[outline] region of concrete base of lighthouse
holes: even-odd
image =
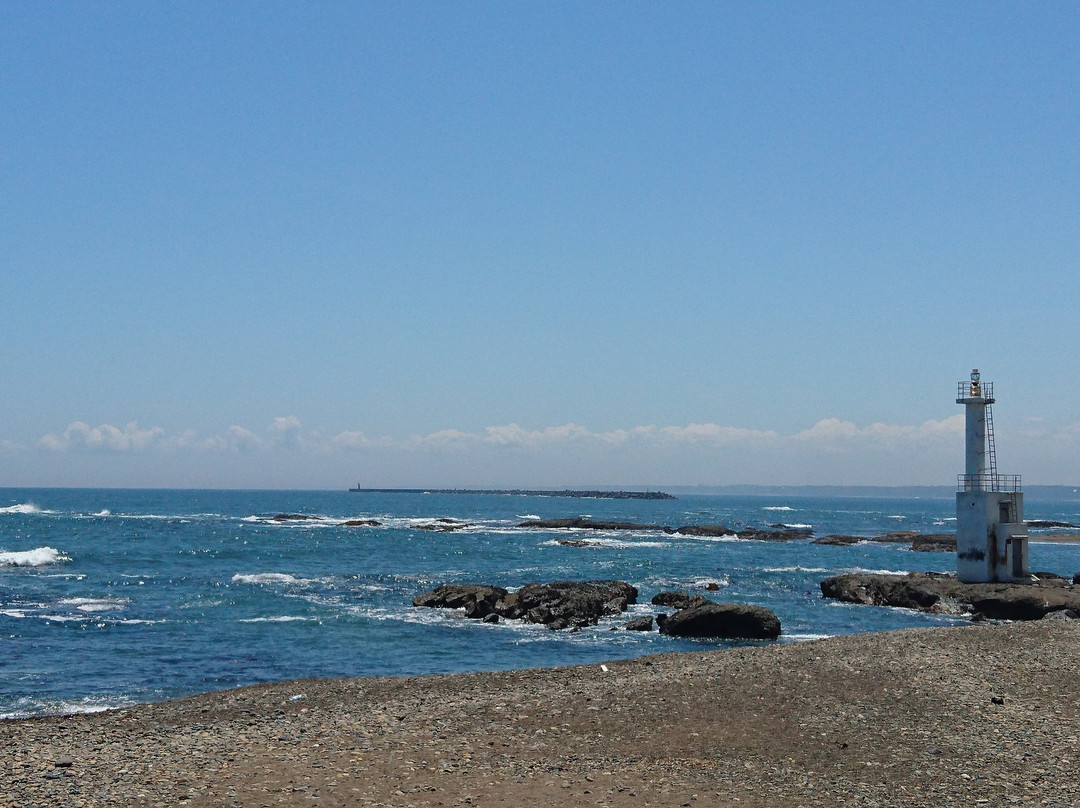
[[[965,490],[957,492],[957,579],[963,582],[976,583],[1025,580],[1029,578],[1028,563],[1028,538],[1023,516],[1023,494],[1019,492],[1006,492],[979,490]]]

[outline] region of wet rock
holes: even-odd
[[[809,528],[791,528],[769,529],[745,528],[737,532],[738,538],[748,540],[783,542],[811,538],[813,531]]]
[[[637,602],[637,588],[620,581],[593,580],[584,582],[566,581],[527,584],[514,593],[500,587],[480,585],[444,585],[416,596],[412,604],[417,607],[464,608],[466,617],[484,620],[493,614],[505,619],[522,619],[556,629],[595,625],[600,617],[620,614],[629,605]]]
[[[463,585],[447,584],[414,597],[413,605],[417,607],[446,608],[468,608],[470,604],[481,602],[489,603],[492,607],[482,614],[476,614],[479,619],[494,610],[494,604],[507,596],[508,592],[504,588],[481,585]]]
[[[663,526],[628,522],[600,521],[582,517],[544,520],[531,520],[517,524],[519,528],[552,529],[581,529],[604,530],[646,531],[658,531],[667,530]]]
[[[912,550],[922,552],[956,552],[957,546],[956,538],[955,534],[917,534],[912,541]]]
[[[826,579],[820,585],[823,596],[847,602],[871,605],[911,608],[938,613],[961,614],[976,612],[989,619],[1036,620],[1052,612],[1067,609],[1080,611],[1080,593],[1060,577],[1034,577],[1034,581],[1019,583],[962,583],[951,575],[936,573],[913,573],[908,575],[861,574],[844,575]]]
[[[381,526],[381,522],[373,519],[359,519],[355,520],[348,520],[342,523],[342,526],[348,527]]]
[[[684,609],[710,602],[707,598],[698,594],[691,595],[684,591],[660,592],[651,599],[651,604],[672,608],[678,610]]]
[[[724,525],[689,525],[680,527],[674,532],[680,535],[684,535],[700,537],[722,537],[736,534],[736,531],[731,528]]]
[[[743,604],[723,604],[709,602],[678,611],[662,622],[660,629],[662,633],[673,636],[762,639],[774,639],[780,635],[781,628],[779,619],[772,611],[763,607]]]
[[[652,616],[645,616],[629,621],[624,627],[625,630],[632,631],[651,631],[653,627],[654,621]]]
[[[814,539],[812,543],[817,545],[846,546],[857,544],[861,541],[866,541],[866,537],[837,534],[832,534]]]

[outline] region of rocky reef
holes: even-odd
[[[908,608],[940,614],[963,615],[970,614],[981,618],[1016,620],[1037,620],[1054,613],[1066,618],[1080,613],[1080,588],[1071,580],[1049,573],[1034,573],[1030,582],[1004,583],[966,583],[958,581],[953,575],[938,573],[912,573],[905,575],[874,574],[867,573],[842,575],[825,579],[820,585],[823,596],[851,603]]]
[[[609,580],[595,580],[583,582],[565,581],[527,584],[515,592],[496,586],[447,584],[413,598],[414,607],[463,608],[467,617],[493,622],[503,619],[519,619],[544,625],[552,629],[579,628],[596,624],[600,617],[620,614],[637,601],[638,590],[626,582]]]

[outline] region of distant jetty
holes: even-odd
[[[613,499],[656,500],[673,500],[677,498],[662,491],[618,491],[596,490],[543,490],[521,489],[433,489],[411,488],[386,489],[380,488],[362,488],[358,486],[347,490],[358,493],[407,494],[429,493],[436,494],[473,494],[492,495],[579,498]]]

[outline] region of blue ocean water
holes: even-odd
[[[577,517],[664,525],[725,524],[734,528],[807,525],[817,536],[838,533],[870,536],[894,530],[952,532],[953,500],[726,496],[685,496],[675,500],[618,500],[464,494],[146,490],[0,489],[0,717],[103,709],[262,682],[308,677],[422,674],[588,663],[653,653],[721,647],[727,643],[615,630],[632,617],[657,612],[648,600],[659,591],[717,586],[713,599],[761,604],[780,615],[784,643],[836,634],[954,623],[956,619],[903,610],[843,605],[820,598],[819,580],[846,571],[953,571],[954,555],[914,552],[901,545],[866,543],[845,547],[698,538],[632,531],[575,531],[586,547],[559,545],[568,532],[518,528],[523,519]],[[449,611],[413,608],[412,596],[445,582],[482,582],[513,588],[536,580],[624,579],[641,589],[640,603],[625,615],[573,634],[515,622],[484,624]],[[1037,543],[1031,549],[1031,568],[1069,575],[1080,568],[1080,546]],[[1080,523],[1080,502],[1027,502],[1026,517]],[[379,526],[345,526],[344,521],[374,518]],[[275,521],[277,514],[305,514],[311,519]],[[459,527],[450,533],[424,529],[446,525],[452,519]]]

